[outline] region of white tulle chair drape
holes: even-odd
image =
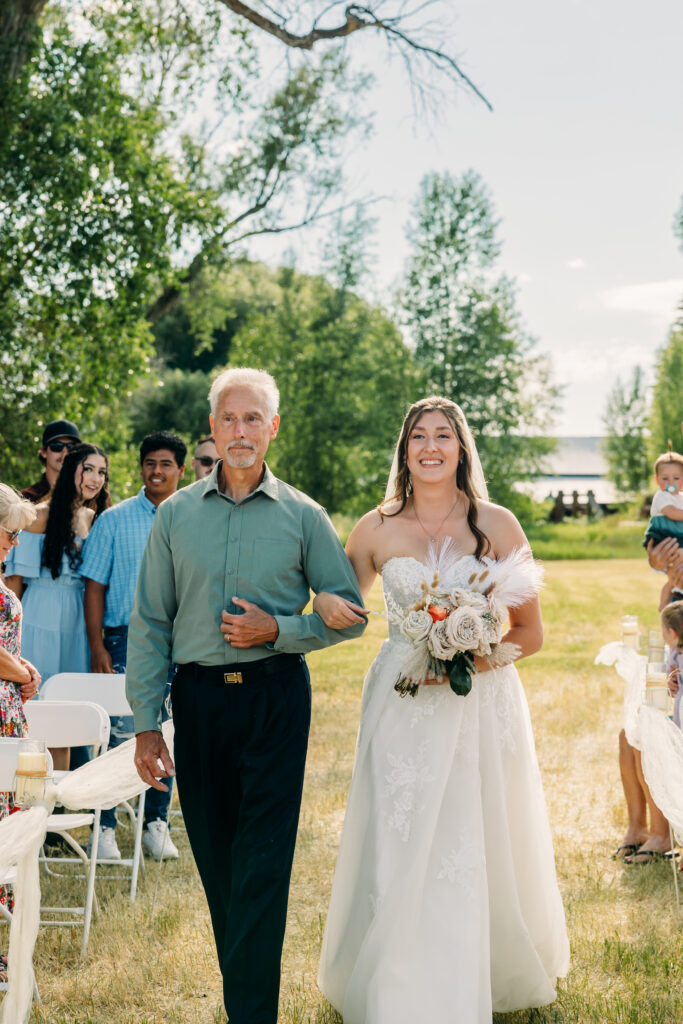
[[[610,643],[601,648],[596,658],[596,664],[612,665],[625,683],[624,702],[624,725],[627,738],[630,744],[641,751],[643,774],[655,803],[670,823],[678,843],[683,845],[683,788],[680,783],[683,776],[683,732],[661,711],[644,703],[645,696],[647,659],[621,643]]]
[[[48,791],[45,802],[28,810],[13,814],[0,822],[0,877],[16,865],[16,879],[14,883],[15,909],[10,930],[8,965],[9,986],[2,1007],[1,1024],[26,1024],[31,1012],[33,989],[32,958],[40,920],[40,889],[38,856],[45,837],[47,819],[57,801],[71,809],[104,809],[135,796],[147,789],[140,779],[134,764],[135,740],[130,740],[71,773]],[[173,724],[169,720],[161,728],[172,757],[173,745]]]

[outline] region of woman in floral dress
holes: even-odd
[[[26,731],[26,720],[22,703],[37,694],[40,683],[40,675],[32,664],[20,656],[22,609],[20,599],[5,585],[4,578],[0,574],[0,737],[22,737]],[[0,483],[0,564],[4,563],[12,547],[16,546],[19,532],[33,521],[36,515],[34,506],[20,497],[13,489]],[[0,820],[13,811],[13,795],[9,792],[0,792]],[[0,901],[11,910],[13,903],[10,888],[0,886]],[[6,966],[5,958],[0,956],[0,980]]]

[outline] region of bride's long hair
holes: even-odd
[[[463,410],[455,403],[444,397],[434,395],[421,399],[411,405],[404,419],[396,450],[387,494],[378,507],[380,515],[389,517],[398,514],[404,509],[413,490],[411,475],[407,462],[407,446],[410,435],[416,423],[423,414],[436,411],[442,412],[448,420],[459,442],[461,455],[456,474],[456,485],[465,495],[468,500],[467,523],[476,541],[475,557],[479,558],[491,549],[490,540],[477,525],[478,500],[486,495],[477,492],[473,472],[475,460],[480,471],[478,456]],[[386,507],[396,503],[398,507],[389,512]]]

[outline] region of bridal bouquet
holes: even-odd
[[[452,541],[445,541],[439,549],[431,546],[427,564],[427,577],[423,580],[421,597],[411,608],[403,609],[393,604],[389,612],[412,647],[405,659],[394,687],[401,696],[415,696],[419,685],[431,676],[448,676],[451,688],[458,695],[466,695],[471,691],[475,656],[485,657],[492,669],[510,663],[520,652],[516,644],[502,642],[502,634],[508,608],[519,606],[536,594],[540,586],[541,572],[528,549],[518,549],[504,559],[486,560],[468,578],[466,587],[446,588],[440,584],[452,564],[460,560]]]

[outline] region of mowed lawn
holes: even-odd
[[[594,667],[593,658],[601,644],[619,637],[621,613],[637,613],[644,628],[656,627],[659,578],[642,559],[547,563],[547,582],[542,599],[546,629],[545,650],[520,666],[532,717],[553,832],[561,888],[564,897],[572,948],[572,969],[553,1006],[494,1018],[498,1024],[538,1021],[607,1024],[672,1024],[683,1020],[683,942],[677,921],[671,867],[656,865],[630,869],[610,859],[626,824],[617,765],[617,736],[621,723],[622,684],[611,669]],[[184,833],[174,831],[182,859],[159,867],[149,861],[135,906],[128,904],[121,881],[100,882],[101,914],[94,926],[87,958],[79,960],[79,936],[65,928],[40,932],[35,963],[44,1007],[34,1009],[32,1020],[61,1024],[217,1024],[225,1019],[206,906]],[[354,752],[362,679],[386,632],[386,621],[374,615],[364,638],[309,658],[314,690],[313,719],[303,806],[293,877],[284,959],[280,1021],[287,1024],[330,1024],[341,1021],[316,989],[317,962]],[[381,611],[381,591],[376,585],[369,605]],[[55,883],[43,884],[48,901]],[[414,1024],[459,1024],[445,1021]]]

